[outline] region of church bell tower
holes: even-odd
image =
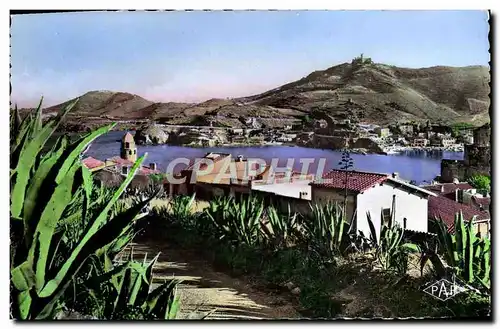
[[[128,131],[122,139],[121,145],[120,156],[123,159],[128,160],[132,162],[136,162],[137,158],[137,149],[134,138]]]

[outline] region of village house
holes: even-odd
[[[270,166],[265,165],[262,168],[259,163],[251,162],[241,156],[234,159],[231,154],[217,153],[207,153],[204,158],[192,163],[173,178],[177,179],[184,179],[184,182],[180,184],[173,182],[166,183],[170,195],[180,194],[189,195],[196,193],[198,197],[205,199],[209,199],[215,196],[221,196],[225,195],[237,196],[243,194],[250,194],[252,180],[267,180],[269,172]]]
[[[389,136],[390,135],[390,131],[389,128],[376,127],[374,130],[378,137],[384,138]]]
[[[442,136],[440,140],[442,148],[443,147],[449,147],[454,145],[456,141],[455,138],[454,138],[450,136]]]
[[[429,141],[427,139],[423,138],[414,138],[412,142],[412,147],[426,147],[428,145]]]
[[[103,161],[91,157],[83,158],[82,163],[92,172],[103,170],[112,171],[122,175],[128,175],[130,169],[137,160],[137,147],[133,137],[128,131],[121,140],[120,156],[115,156]],[[136,175],[148,175],[160,173],[155,163],[150,163],[149,166],[141,166]]]
[[[347,185],[346,181],[346,171],[340,170],[332,170],[320,180],[311,183],[312,202],[322,204],[330,202],[337,202],[342,205],[345,199],[345,193],[347,189],[346,216],[348,221],[353,222],[356,232],[362,231],[365,236],[370,237],[370,230],[367,218],[369,212],[379,238],[381,224],[381,213],[384,221],[389,220],[392,205],[395,204],[395,215],[396,221],[403,229],[427,233],[428,229],[428,198],[436,195],[432,192],[405,182],[399,179],[396,174],[391,175],[367,172],[353,171],[347,171]]]
[[[422,187],[437,194],[429,199],[429,220],[431,221],[437,218],[441,218],[448,228],[451,233],[454,229],[454,225],[455,215],[461,211],[464,216],[464,220],[469,222],[472,218],[475,231],[482,236],[488,236],[490,231],[490,215],[489,210],[490,198],[478,194],[476,190],[468,183],[456,183],[447,183],[424,186]],[[436,233],[436,227],[431,227],[430,231]]]
[[[314,175],[310,174],[306,174],[290,171],[290,173],[276,173],[273,180],[271,182],[267,180],[253,180],[251,183],[251,194],[262,197],[267,204],[275,204],[280,210],[285,211],[289,209],[293,212],[302,213],[306,213],[310,210],[311,192],[311,187],[310,183],[314,180]]]
[[[490,235],[490,216],[489,212],[484,210],[482,211],[468,205],[457,202],[443,196],[438,196],[429,198],[429,208],[428,212],[429,220],[440,218],[447,225],[449,233],[454,233],[454,227],[455,215],[461,212],[463,215],[466,222],[472,221],[476,233],[483,237]],[[437,233],[436,229],[431,224],[430,232]]]

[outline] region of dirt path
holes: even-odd
[[[133,244],[134,257],[142,260],[147,252],[147,259],[153,258],[157,253],[161,252],[159,259],[154,269],[154,281],[160,283],[163,279],[175,277],[184,281],[179,287],[181,306],[179,317],[185,319],[195,314],[203,314],[216,310],[206,318],[209,319],[288,319],[301,317],[285,296],[259,290],[243,279],[234,278],[224,273],[215,271],[210,263],[194,252],[165,244],[161,245],[151,243],[149,244]]]

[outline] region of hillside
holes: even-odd
[[[224,120],[229,123],[245,117],[256,117],[280,119],[301,117],[315,111],[323,111],[334,117],[357,119],[368,123],[385,124],[401,121],[417,121],[422,120],[441,123],[468,122],[479,125],[489,121],[489,107],[490,79],[489,68],[482,66],[454,67],[439,66],[419,69],[401,68],[383,64],[372,63],[369,59],[357,58],[351,63],[340,64],[321,71],[316,71],[301,79],[257,95],[235,99],[212,99],[198,104],[167,102],[169,103],[155,103],[133,94],[121,92],[101,91],[92,91],[80,96],[80,101],[71,114],[68,121],[79,122],[114,120],[153,120],[165,123],[180,124],[205,124],[210,121]],[[46,109],[45,113],[56,111],[70,101]]]
[[[248,104],[293,108],[302,111],[309,112],[315,109],[324,110],[335,116],[341,116],[350,108],[364,121],[376,123],[387,123],[397,120],[424,120],[448,122],[463,121],[479,125],[489,120],[489,85],[490,77],[488,68],[481,66],[457,67],[435,67],[419,69],[400,68],[382,64],[349,64],[345,63],[321,71],[317,71],[299,80],[261,94],[243,98],[239,100]]]

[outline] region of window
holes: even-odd
[[[405,229],[406,231],[407,225],[407,218],[404,218],[403,221],[403,229]]]
[[[388,225],[391,218],[391,210],[390,208],[386,208],[382,210],[382,214],[383,220],[382,225],[386,226]]]
[[[130,148],[130,143],[129,142],[125,142],[125,147],[126,149]]]
[[[135,150],[134,149],[133,154],[137,154],[137,150]]]
[[[132,150],[129,150],[129,155],[132,155]]]

